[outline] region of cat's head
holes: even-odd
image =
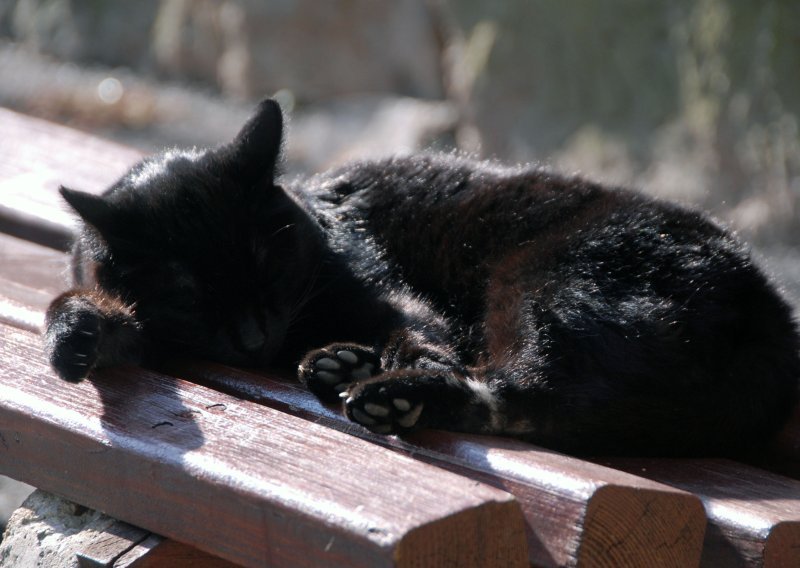
[[[62,195],[85,223],[75,249],[77,284],[97,285],[133,305],[136,316],[158,347],[203,355],[212,359],[241,364],[267,364],[282,344],[284,336],[316,273],[321,239],[317,225],[292,196],[276,184],[275,175],[282,137],[282,112],[274,101],[265,100],[231,143],[209,151],[170,151],[141,161],[100,197],[62,188]]]

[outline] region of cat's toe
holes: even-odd
[[[361,381],[369,378],[380,372],[380,361],[377,355],[368,348],[351,344],[334,344],[321,349],[310,352],[300,364],[298,371],[299,379],[317,396],[323,400],[334,401],[345,393],[352,383]]]

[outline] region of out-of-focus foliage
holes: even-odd
[[[764,237],[773,236],[800,242],[795,221],[800,200],[800,148],[798,141],[800,34],[800,4],[791,0],[738,1],[734,0],[679,0],[659,3],[618,0],[610,2],[551,2],[544,0],[487,3],[474,0],[459,0],[451,3],[464,30],[490,22],[498,31],[492,55],[471,97],[486,148],[502,156],[553,158],[559,165],[595,172],[611,180],[632,181],[657,193],[700,202]]]
[[[7,0],[0,4],[0,30],[18,41],[66,59],[132,68],[162,78],[191,80],[242,100],[280,91],[286,102],[310,105],[371,94],[444,100],[459,112],[454,139],[462,149],[518,161],[550,161],[559,168],[582,171],[608,181],[637,185],[657,194],[703,204],[760,240],[800,243],[800,150],[798,116],[800,109],[800,2],[793,0],[673,0],[665,3],[628,0],[554,2],[550,0],[398,0],[386,3],[369,0],[279,0],[140,0],[134,3],[105,0]]]

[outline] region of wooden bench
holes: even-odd
[[[195,565],[199,558],[221,559],[245,566],[513,565],[560,566],[794,566],[800,564],[800,482],[736,462],[672,460],[584,461],[511,440],[425,431],[404,440],[377,436],[345,420],[338,409],[322,405],[291,378],[192,361],[172,361],[158,369],[123,368],[103,370],[78,386],[60,382],[43,361],[38,334],[46,305],[64,285],[65,248],[73,222],[55,193],[59,183],[99,193],[140,156],[134,151],[69,129],[0,109],[0,304],[0,472],[120,519],[116,529],[80,552],[84,565],[181,565]],[[790,473],[799,470],[796,429],[788,428],[771,458],[760,465]]]

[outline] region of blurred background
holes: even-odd
[[[794,0],[553,1],[549,0],[175,0],[0,0],[0,105],[111,138],[149,152],[165,146],[213,145],[231,138],[261,96],[276,96],[290,116],[286,171],[315,172],[346,160],[422,149],[461,150],[477,156],[515,162],[536,162],[705,208],[750,241],[760,262],[773,274],[795,306],[800,306],[800,133],[800,2]],[[15,502],[25,489],[14,495],[0,485],[0,497]]]

